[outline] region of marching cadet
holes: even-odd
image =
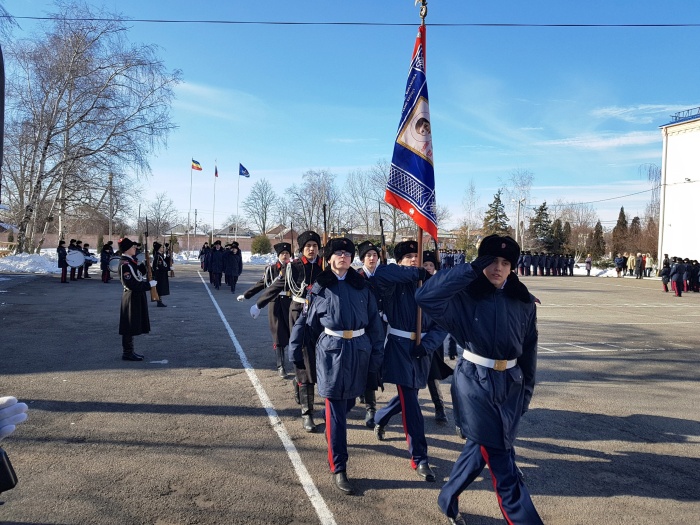
[[[355,254],[355,248],[351,240],[342,237],[328,241],[324,254],[329,267],[318,275],[307,297],[307,307],[293,326],[290,342],[290,352],[297,367],[302,369],[310,359],[316,360],[317,366],[319,395],[325,399],[326,438],[328,445],[328,460],[334,483],[339,490],[346,494],[352,494],[355,490],[347,478],[346,471],[348,457],[347,444],[347,414],[355,404],[355,399],[365,391],[368,376],[377,376],[381,365],[383,350],[383,330],[375,299],[366,280],[350,267]],[[305,341],[309,341],[310,352],[315,347],[315,358],[304,354]]]
[[[418,266],[418,248],[416,240],[399,242],[393,251],[397,264],[382,265],[378,267],[374,278],[381,297],[384,310],[388,323],[382,370],[383,381],[395,384],[399,393],[375,414],[375,436],[382,442],[385,438],[385,428],[392,416],[402,413],[406,437],[411,458],[411,465],[420,477],[427,481],[435,481],[435,476],[429,465],[428,450],[423,417],[418,399],[418,390],[426,388],[432,353],[437,350],[441,352],[446,333],[436,327],[428,316],[422,315],[422,330],[420,343],[416,345],[417,307],[414,296],[419,281],[424,281],[429,274],[424,268]]]
[[[446,424],[448,420],[445,411],[444,399],[440,387],[441,381],[453,374],[452,369],[444,363],[444,347],[448,346],[450,356],[455,355],[451,359],[456,358],[456,342],[448,333],[442,346],[437,349],[432,355],[427,384],[430,396],[435,408],[435,422],[442,425]],[[435,252],[431,251],[423,251],[423,266],[432,277],[439,269]]]
[[[147,276],[141,271],[135,258],[137,245],[126,237],[117,242],[121,253],[119,273],[121,282],[123,286],[123,294],[121,303],[119,333],[122,337],[122,346],[123,350],[122,359],[128,361],[142,361],[144,356],[134,352],[133,336],[150,333],[150,322],[148,312],[148,303],[146,292],[157,285],[157,280],[148,281]]]
[[[170,269],[166,261],[164,253],[164,246],[154,240],[153,245],[153,256],[152,271],[153,279],[158,282],[156,287],[159,298],[157,302],[157,307],[167,307],[160,298],[169,295],[169,280],[168,273]]]
[[[371,290],[377,302],[380,318],[383,314],[382,309],[381,300],[375,285],[373,277],[379,262],[380,248],[375,245],[370,241],[364,241],[358,245],[358,250],[359,258],[363,265],[357,273],[366,279]],[[365,425],[369,428],[373,429],[375,425],[374,419],[376,412],[376,391],[380,383],[378,374],[368,377],[366,389],[362,398],[364,401],[366,409],[365,420]],[[384,325],[382,322],[383,334],[384,332]]]
[[[281,293],[290,290],[292,297],[292,302],[289,313],[289,327],[293,327],[301,313],[306,303],[306,295],[323,269],[322,260],[318,255],[321,242],[320,236],[315,231],[305,231],[298,236],[297,241],[302,256],[298,259],[288,263],[284,271],[284,276],[279,278],[263,291],[258,300],[250,309],[251,316],[257,319],[261,308]],[[301,407],[302,425],[307,432],[315,432],[316,426],[313,420],[314,386],[316,379],[316,362],[314,353],[303,346],[302,351],[304,360],[295,362],[295,399],[297,391]]]
[[[283,242],[273,245],[278,258],[277,262],[267,266],[264,271],[261,279],[245,292],[237,297],[237,301],[251,298],[269,286],[278,279],[282,278],[282,282],[285,282],[283,290],[276,295],[268,296],[269,301],[265,304],[257,303],[259,309],[270,303],[268,310],[268,320],[273,342],[273,347],[276,357],[277,370],[280,377],[287,378],[287,373],[285,367],[285,355],[284,350],[289,343],[290,329],[290,307],[292,302],[291,293],[284,280],[284,270],[291,259],[292,248],[290,243]]]
[[[537,354],[536,300],[513,272],[521,248],[511,237],[491,235],[481,241],[476,260],[450,272],[440,272],[425,283],[416,293],[417,304],[444,329],[451,333],[465,350],[454,371],[452,399],[466,443],[438,497],[438,504],[451,524],[467,525],[459,511],[458,497],[488,464],[502,513],[507,522],[514,525],[537,525],[543,523],[515,466],[513,446],[520,417],[527,411],[534,391]]]
[[[673,257],[670,271],[669,276],[672,283],[672,288],[674,291],[676,297],[682,297],[682,294],[684,286],[683,275],[685,271],[685,266],[682,261],[681,257]]]
[[[226,282],[231,288],[231,293],[235,293],[237,282],[239,277],[242,272],[242,256],[240,251],[238,242],[234,241],[229,245],[229,249],[224,254],[224,272],[226,276]]]
[[[224,268],[224,253],[221,247],[221,240],[216,240],[213,245],[213,249],[208,253],[208,267],[214,287],[219,290],[221,286],[221,280]]]
[[[67,270],[68,266],[66,258],[67,257],[67,253],[64,240],[60,240],[57,249],[58,262],[58,266],[61,270],[61,283],[67,283]]]

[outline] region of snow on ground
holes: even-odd
[[[57,266],[57,255],[55,250],[41,250],[41,254],[24,254],[8,256],[0,258],[0,273],[60,274],[60,270]],[[248,251],[242,251],[243,263],[251,265],[267,265],[277,261],[276,254],[254,255]],[[199,264],[198,251],[175,253],[174,267],[180,264]],[[591,277],[617,277],[616,269],[599,269],[594,267],[591,271]],[[574,276],[586,276],[585,268],[581,266],[574,269]],[[359,261],[357,257],[352,265],[359,267]],[[99,262],[92,267],[99,269]]]

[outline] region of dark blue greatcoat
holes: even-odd
[[[321,397],[337,400],[354,399],[364,393],[368,376],[377,374],[381,366],[383,351],[383,331],[375,298],[364,278],[350,267],[342,281],[330,270],[325,270],[319,275],[308,296],[308,308],[297,320],[292,330],[290,340],[290,352],[295,362],[304,360],[303,351],[304,346],[315,349],[318,392]],[[350,339],[346,339],[325,333],[325,328],[338,332],[365,329],[365,334]]]
[[[515,274],[510,274],[503,289],[496,289],[481,273],[477,274],[469,263],[448,272],[439,272],[425,283],[416,293],[417,302],[439,325],[453,336],[461,346],[473,353],[491,359],[519,360],[516,366],[501,372],[475,364],[460,357],[454,372],[452,395],[461,429],[468,439],[485,446],[506,450],[512,448],[521,414],[526,411],[534,391],[537,353],[536,309],[534,299]]]
[[[57,247],[58,264],[58,268],[66,268],[68,267],[67,260],[67,252],[65,248],[66,247],[61,246]]]
[[[428,355],[418,360],[409,353],[415,346],[415,341],[387,333],[382,370],[382,381],[415,389],[421,389],[426,387],[433,352],[437,350],[442,351],[442,345],[447,333],[436,326],[431,318],[423,313],[421,331],[426,334],[421,341]],[[400,266],[396,264],[379,265],[374,275],[375,283],[382,299],[382,303],[389,327],[408,332],[415,332],[417,307],[415,293],[421,273],[418,268]]]
[[[208,256],[208,264],[207,262],[208,271],[214,273],[223,273],[224,267],[224,252],[222,249],[218,249],[214,248],[210,252]]]

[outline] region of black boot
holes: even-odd
[[[277,347],[275,348],[277,368],[278,373],[281,378],[286,378],[287,376],[286,371],[284,365],[284,348]]]
[[[303,384],[299,386],[300,399],[302,406],[302,424],[304,429],[308,432],[315,432],[316,428],[316,425],[313,419],[314,388],[314,386],[309,384]]]
[[[366,407],[365,424],[368,428],[374,428],[375,424],[374,419],[376,412],[376,392],[372,389],[366,390],[364,395]]]
[[[158,301],[157,303],[157,307],[165,307],[168,305],[165,305],[162,301]]]
[[[292,378],[292,383],[294,391],[294,396],[295,402],[299,405],[301,405],[300,394],[300,390],[299,385],[296,379],[297,378],[293,379]]]

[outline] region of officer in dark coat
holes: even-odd
[[[132,361],[142,361],[144,357],[134,352],[133,336],[150,333],[150,323],[148,311],[148,300],[145,293],[158,284],[155,280],[148,281],[147,276],[141,271],[135,258],[136,250],[136,244],[128,238],[123,238],[117,242],[121,253],[119,274],[123,288],[123,294],[121,302],[119,333],[122,337],[123,360]]]
[[[398,394],[375,414],[375,434],[380,441],[384,440],[385,428],[392,416],[402,413],[412,466],[420,477],[428,481],[435,481],[435,476],[429,465],[427,445],[424,428],[424,420],[418,400],[418,390],[426,387],[433,352],[442,350],[442,344],[447,334],[436,326],[426,315],[422,315],[420,344],[416,344],[417,308],[414,296],[419,281],[424,281],[429,274],[419,264],[417,241],[405,241],[396,245],[393,253],[398,264],[380,265],[375,274],[375,281],[380,294],[388,324],[382,375],[383,381],[397,385]]]
[[[464,447],[439,495],[438,504],[452,524],[465,524],[459,513],[458,497],[488,464],[503,515],[508,523],[534,525],[542,523],[515,465],[513,446],[520,417],[528,408],[534,390],[537,353],[536,300],[511,270],[517,261],[520,248],[512,238],[492,235],[483,239],[478,250],[479,257],[473,262],[450,272],[440,272],[426,282],[416,293],[417,303],[443,328],[451,333],[465,350],[455,369],[452,390],[453,404],[459,416],[460,427],[467,440]]]
[[[221,246],[221,240],[216,240],[213,245],[213,249],[209,252],[207,266],[212,278],[212,283],[217,290],[220,289],[222,276],[224,269],[224,252]]]
[[[157,281],[156,289],[160,298],[169,295],[169,278],[168,274],[170,269],[165,258],[164,250],[164,246],[157,242],[153,242],[153,256],[152,271],[153,279]],[[157,307],[163,307],[167,306],[159,299],[157,302]]]
[[[67,283],[67,270],[68,266],[66,256],[67,258],[67,253],[64,240],[60,240],[57,249],[58,262],[58,266],[61,270],[61,283]]]
[[[323,269],[323,262],[319,254],[321,243],[320,237],[316,232],[308,230],[300,234],[297,239],[301,257],[293,262],[288,263],[283,276],[275,281],[266,289],[262,292],[256,304],[250,308],[251,317],[256,318],[263,307],[281,293],[290,290],[292,297],[289,316],[289,326],[293,327],[306,303],[306,295]],[[316,361],[313,349],[309,352],[304,346],[303,350],[304,360],[304,368],[295,366],[295,392],[301,405],[302,423],[304,429],[308,432],[314,432],[316,428],[313,418],[314,390],[314,385],[316,381]]]
[[[285,356],[284,349],[288,346],[290,333],[289,314],[292,301],[291,293],[287,287],[276,295],[270,297],[268,312],[268,320],[273,342],[273,349],[275,353],[278,375],[283,378],[287,377],[285,366]],[[284,270],[291,259],[292,249],[290,243],[283,242],[273,245],[278,258],[277,262],[266,267],[261,279],[245,292],[237,297],[238,302],[251,298],[271,285],[284,274]],[[263,304],[259,309],[265,306]]]
[[[101,279],[103,283],[107,283],[109,279],[109,262],[111,257],[110,246],[108,243],[104,244],[100,253],[100,261]]]
[[[383,331],[375,298],[365,279],[350,267],[355,253],[354,243],[346,237],[329,240],[325,248],[325,256],[329,267],[318,276],[307,298],[307,308],[293,327],[290,342],[290,352],[298,369],[304,367],[306,358],[302,349],[306,346],[315,349],[319,395],[325,399],[326,437],[328,444],[328,460],[335,484],[343,493],[352,494],[355,490],[346,477],[347,449],[347,414],[355,404],[355,399],[365,391],[368,376],[377,376],[382,362],[383,346]]]
[[[682,297],[682,294],[684,286],[683,275],[685,271],[685,266],[682,261],[681,257],[673,257],[669,277],[672,283],[672,287],[675,293],[675,297]]]

